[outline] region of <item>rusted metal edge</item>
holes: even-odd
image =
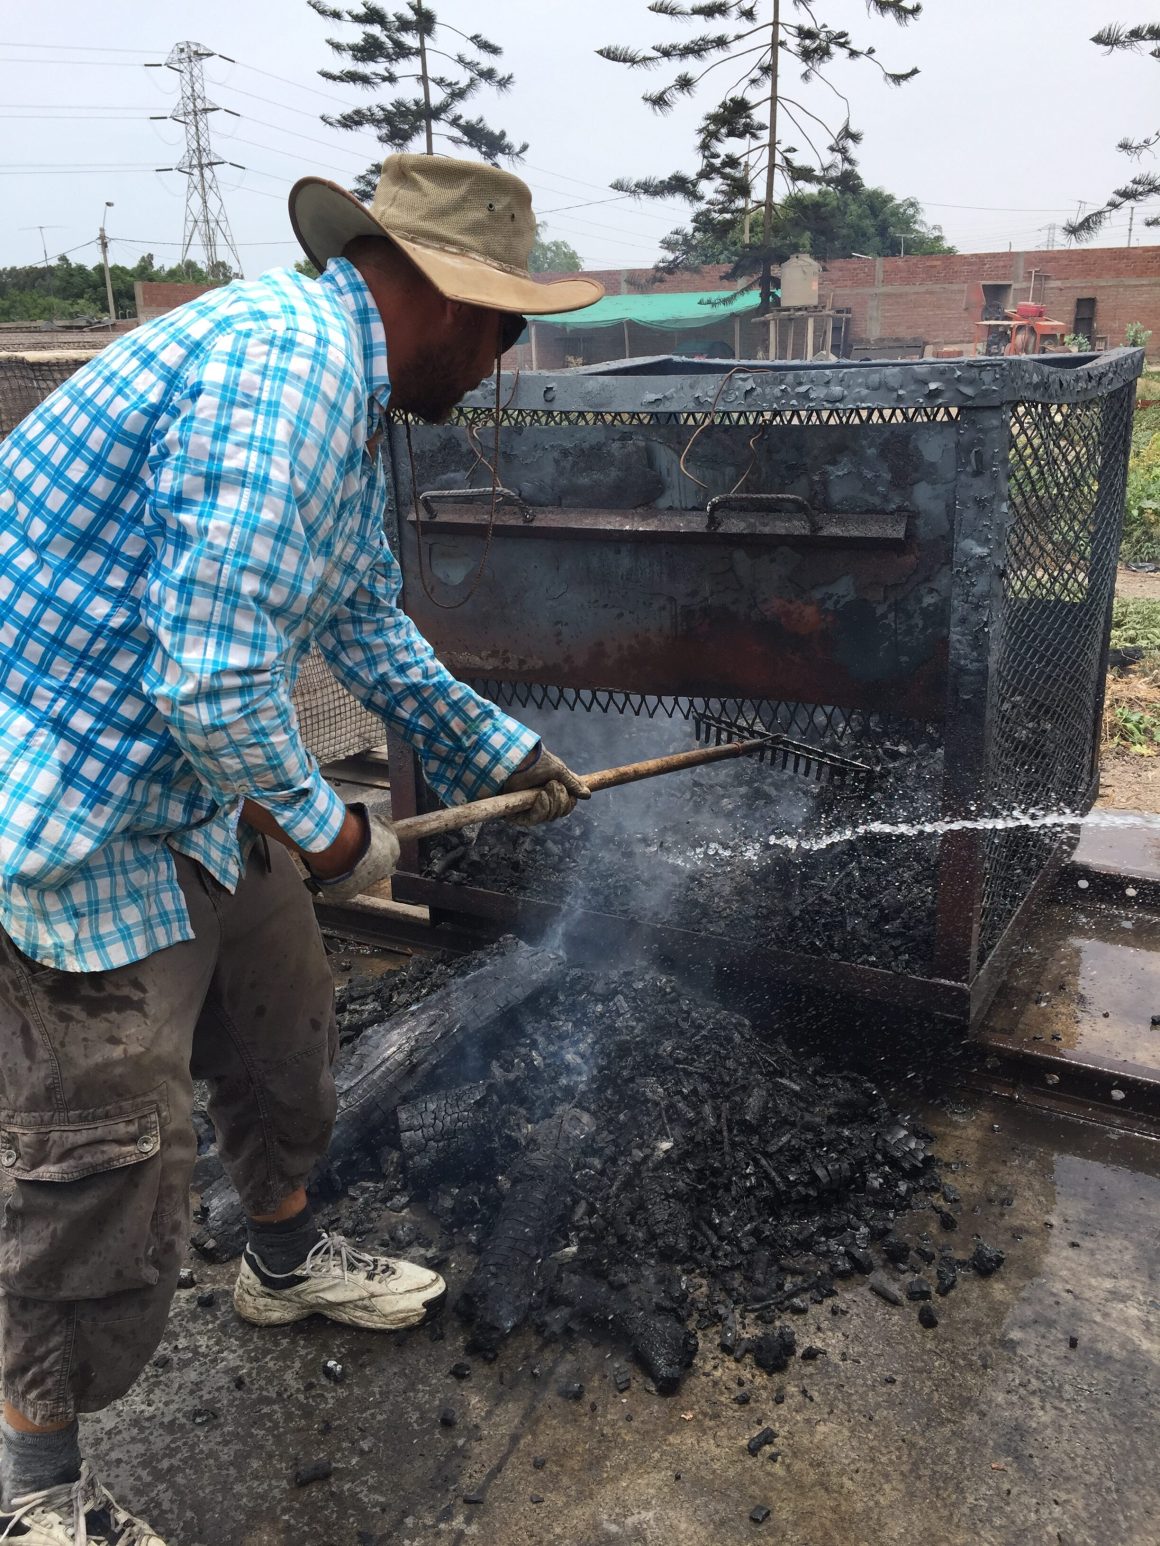
[[[1093,1099],[1090,1093],[1066,1094],[1021,1079],[1016,1070],[1006,1074],[1001,1068],[998,1072],[975,1070],[966,1075],[967,1086],[983,1093],[995,1095],[1046,1113],[1122,1132],[1152,1138],[1160,1138],[1160,1119],[1134,1109],[1125,1110],[1115,1103],[1103,1104]]]
[[[366,907],[357,902],[348,904],[329,904],[316,901],[315,912],[320,928],[362,943],[390,948],[430,950],[445,949],[454,953],[470,953],[493,936],[478,928],[464,928],[452,923],[444,923],[437,929],[434,920],[408,915],[400,909]]]
[[[1065,833],[1056,844],[995,945],[971,983],[971,1023],[976,1026],[980,1024],[1001,986],[1014,955],[1026,940],[1028,922],[1031,914],[1041,903],[1048,892],[1054,888],[1067,859],[1072,838]]]
[[[613,939],[619,948],[646,947],[660,958],[678,963],[696,956],[726,968],[743,968],[750,977],[759,975],[810,985],[832,993],[848,992],[888,1004],[930,1012],[966,1025],[971,1008],[968,984],[901,973],[773,948],[755,949],[751,941],[739,942],[717,935],[640,922],[626,917],[536,899],[522,898],[474,887],[453,886],[412,874],[397,873],[393,879],[393,894],[400,900],[429,905],[434,915],[473,916],[530,938],[564,923],[569,944],[603,946]]]
[[[1012,1098],[1053,1104],[1068,1103],[1074,1111],[1087,1110],[1101,1122],[1109,1113],[1124,1123],[1141,1119],[1160,1127],[1160,1070],[1124,1060],[1076,1054],[1058,1046],[1048,1049],[1013,1042],[999,1034],[983,1032],[977,1039],[977,1047],[996,1063],[995,1068],[981,1071],[999,1076],[988,1081],[988,1087],[998,1089],[1004,1081]]]
[[[1088,897],[1121,905],[1126,903],[1160,910],[1160,875],[1144,870],[1136,871],[1129,867],[1093,864],[1072,859],[1062,868],[1058,877],[1058,890],[1061,895],[1068,894],[1073,901],[1076,887],[1085,882]],[[1135,894],[1128,896],[1129,889]]]
[[[727,540],[850,547],[905,547],[908,517],[905,512],[817,513],[813,519],[782,513],[772,516],[727,512],[712,524],[705,511],[642,508],[630,510],[533,506],[497,509],[493,523],[488,509],[448,502],[422,524],[426,540],[452,535],[478,535],[492,523],[496,534],[507,538],[663,541],[679,536],[681,540],[719,545]],[[411,526],[417,525],[413,512],[404,517]]]

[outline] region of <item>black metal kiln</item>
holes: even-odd
[[[413,426],[420,513],[416,520],[403,424],[391,426],[396,501],[394,541],[405,575],[405,605],[451,669],[508,706],[559,704],[590,712],[690,716],[706,708],[773,722],[801,738],[866,755],[892,734],[941,748],[936,815],[948,822],[1014,808],[1086,811],[1096,792],[1103,685],[1139,350],[1093,356],[724,368],[670,357],[571,372],[526,374],[503,383],[501,498],[490,551],[474,593],[489,522],[492,407],[477,393],[442,427]],[[1066,829],[946,830],[933,843],[931,950],[921,971],[899,971],[783,948],[775,936],[741,945],[704,928],[646,930],[664,950],[738,952],[777,973],[974,1020],[989,1001],[1030,907],[1068,849]],[[423,877],[419,855],[405,852],[394,895],[430,905],[439,919],[485,919],[534,932],[556,911],[534,898]],[[390,746],[395,814],[426,808],[427,796],[409,751]]]

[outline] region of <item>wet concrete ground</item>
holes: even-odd
[[[956,1254],[969,1255],[975,1233],[1007,1253],[1004,1268],[988,1280],[964,1273],[951,1295],[934,1301],[940,1325],[923,1330],[914,1305],[888,1306],[856,1278],[839,1285],[839,1297],[792,1319],[799,1349],[813,1343],[824,1355],[773,1377],[721,1355],[712,1332],[678,1395],[659,1398],[636,1370],[624,1396],[611,1383],[620,1354],[588,1344],[544,1346],[531,1333],[512,1339],[494,1365],[474,1360],[464,1382],[448,1372],[463,1355],[463,1332],[450,1311],[436,1326],[388,1339],[315,1322],[284,1330],[257,1330],[238,1321],[228,1303],[234,1270],[194,1263],[198,1290],[179,1293],[163,1350],[166,1368],[150,1368],[119,1408],[85,1422],[86,1445],[115,1491],[161,1528],[171,1546],[492,1546],[714,1546],[767,1539],[783,1546],[1156,1546],[1160,1539],[1160,1142],[986,1095],[962,1093],[922,1115],[934,1132],[944,1175],[962,1192]],[[1014,1044],[1055,1038],[1071,1052],[1160,1049],[1160,925],[1136,906],[1105,909],[1085,902],[1076,914],[1049,911],[989,1022]],[[321,1458],[334,1462],[330,1479],[296,1488],[295,1468]],[[751,1457],[745,1442],[767,1423],[779,1434],[773,1447]],[[940,1230],[929,1211],[899,1225],[904,1237]],[[367,1244],[399,1220],[384,1212],[367,1220]],[[454,1292],[471,1267],[465,1259],[446,1268]],[[328,1357],[346,1366],[342,1385],[323,1378]],[[562,1398],[559,1386],[578,1379],[585,1389],[579,1402]],[[196,1293],[213,1286],[217,1302],[199,1308]],[[771,1510],[764,1524],[749,1520],[755,1504]],[[455,1408],[456,1426],[440,1425],[443,1408]]]
[[[198,1267],[199,1287],[220,1286],[215,1306],[199,1309],[193,1291],[179,1295],[164,1348],[171,1365],[149,1371],[118,1410],[86,1423],[86,1443],[116,1490],[183,1546],[468,1542],[705,1546],[764,1537],[803,1546],[898,1542],[1155,1546],[1160,1508],[1156,1392],[1160,1387],[1160,1154],[1155,1145],[987,1099],[934,1115],[941,1154],[958,1165],[964,1254],[972,1231],[1008,1252],[1005,1267],[989,1281],[966,1278],[938,1307],[940,1326],[923,1331],[912,1307],[889,1307],[859,1283],[843,1284],[835,1316],[826,1304],[794,1322],[800,1347],[812,1341],[827,1355],[770,1377],[721,1357],[707,1335],[695,1369],[675,1398],[653,1396],[636,1373],[624,1398],[609,1381],[613,1359],[592,1346],[547,1349],[526,1336],[460,1383],[447,1372],[461,1354],[461,1333],[448,1315],[442,1342],[423,1330],[388,1340],[315,1322],[285,1331],[252,1329],[235,1319],[226,1294],[233,1270]],[[291,1482],[296,1466],[324,1456],[335,1463],[333,1478],[299,1490]],[[778,1430],[779,1461],[748,1455],[745,1441],[767,1422]],[[331,1356],[348,1368],[343,1385],[327,1383],[320,1367]],[[579,1404],[557,1394],[565,1378],[585,1383]],[[747,1518],[756,1503],[772,1509],[763,1527]],[[438,1424],[447,1404],[459,1415],[455,1429]]]
[[[791,1546],[979,1543],[983,1546],[1154,1546],[1160,1536],[1160,1415],[1160,1146],[982,1096],[930,1115],[947,1174],[961,1190],[960,1255],[976,1232],[1008,1253],[1004,1268],[988,1281],[961,1274],[959,1288],[936,1303],[940,1326],[922,1330],[912,1305],[890,1307],[852,1279],[832,1301],[793,1321],[800,1348],[814,1342],[826,1355],[772,1377],[723,1357],[707,1332],[697,1364],[676,1397],[654,1396],[637,1373],[623,1398],[610,1383],[615,1358],[590,1345],[546,1348],[529,1335],[512,1341],[493,1366],[476,1361],[462,1383],[448,1373],[462,1354],[462,1332],[449,1314],[437,1342],[426,1329],[387,1339],[314,1322],[286,1330],[256,1330],[236,1320],[227,1300],[233,1269],[197,1266],[198,1288],[219,1287],[216,1305],[198,1308],[194,1291],[179,1294],[164,1347],[169,1367],[149,1370],[120,1408],[85,1423],[87,1445],[116,1492],[162,1527],[171,1546],[418,1546],[475,1541],[514,1546],[705,1546],[766,1538]],[[302,1489],[292,1485],[295,1467],[322,1457],[334,1461],[333,1477]],[[778,1460],[748,1455],[745,1441],[767,1423],[778,1431]],[[328,1383],[321,1366],[331,1356],[347,1367],[345,1384]],[[585,1384],[579,1403],[559,1396],[565,1379]],[[764,1526],[748,1519],[755,1503],[772,1510]],[[457,1427],[439,1426],[446,1405],[457,1410]]]

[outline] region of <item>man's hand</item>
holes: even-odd
[[[508,818],[513,824],[530,826],[557,819],[572,812],[578,799],[590,799],[590,791],[582,779],[570,770],[564,761],[542,746],[534,761],[512,774],[502,788],[505,793],[537,788],[542,791],[535,804],[527,811]]]
[[[311,888],[326,901],[341,903],[349,901],[373,888],[392,874],[398,863],[400,847],[393,825],[383,816],[361,804],[354,804],[348,808],[348,819],[338,840],[322,853],[301,855],[311,872]],[[358,844],[352,846],[346,836],[352,818],[357,821],[360,834]]]

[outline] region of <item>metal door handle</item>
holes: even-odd
[[[494,493],[490,485],[485,487],[427,491],[418,495],[419,502],[430,519],[438,519],[439,506],[458,505],[485,501],[490,505]],[[526,522],[534,521],[534,512],[516,492],[501,486],[495,490],[495,499],[497,508],[502,505],[513,505],[520,509]]]

